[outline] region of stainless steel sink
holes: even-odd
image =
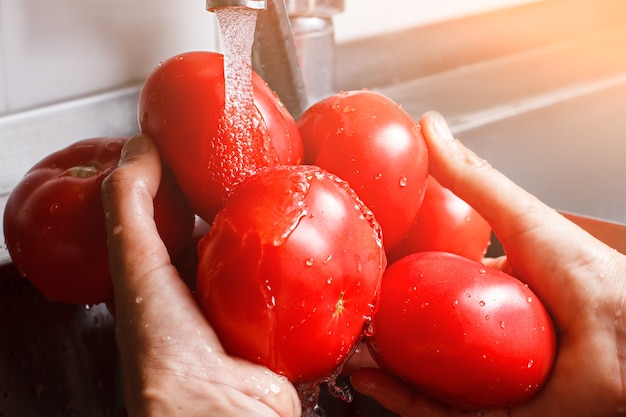
[[[437,110],[447,118],[455,135],[467,145],[525,188],[556,209],[626,223],[626,192],[622,186],[626,173],[626,3],[618,1],[567,1],[542,2],[478,17],[400,33],[353,44],[351,50],[341,50],[337,57],[352,60],[362,55],[371,67],[358,67],[369,84],[361,86],[379,90],[398,102],[417,120],[424,111]],[[338,78],[348,88],[360,88],[353,80],[360,78],[352,71],[350,77],[343,76],[340,66]]]

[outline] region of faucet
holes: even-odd
[[[259,10],[252,53],[252,64],[254,69],[268,84],[295,119],[312,103],[334,92],[334,35],[332,16],[344,9],[344,0],[206,0],[206,8],[210,11],[225,7],[244,7]]]

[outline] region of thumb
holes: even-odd
[[[578,308],[593,296],[591,290],[601,294],[607,286],[598,277],[598,271],[609,272],[607,268],[618,266],[617,253],[593,237],[516,184],[453,137],[443,117],[437,112],[428,112],[421,117],[420,122],[428,149],[431,173],[438,181],[472,206],[486,219],[502,244],[515,275],[530,286],[544,302],[554,315],[557,323],[565,324]]]

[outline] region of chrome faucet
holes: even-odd
[[[278,95],[291,114],[297,119],[304,110],[314,102],[334,92],[334,35],[332,16],[344,9],[344,0],[206,0],[206,6],[209,11],[225,7],[245,7],[259,10],[252,53],[252,63],[255,70]]]

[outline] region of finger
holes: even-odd
[[[159,315],[161,306],[170,311],[169,301],[181,294],[183,300],[189,299],[187,291],[183,291],[178,274],[171,264],[168,252],[158,233],[153,216],[153,199],[159,187],[161,171],[161,163],[155,146],[147,137],[140,135],[130,139],[123,148],[119,167],[104,180],[102,192],[108,235],[108,245],[111,269],[115,292],[115,309],[125,308],[125,315],[139,318],[144,315]]]
[[[153,199],[159,187],[161,164],[156,146],[145,136],[136,136],[126,143],[119,166],[103,183],[103,201],[109,238],[108,243],[111,268],[115,291],[117,338],[121,358],[125,369],[125,383],[130,392],[141,393],[147,375],[152,371],[163,374],[165,367],[183,366],[176,373],[190,374],[200,372],[196,377],[203,379],[215,378],[243,393],[275,409],[281,416],[293,416],[299,408],[299,402],[293,386],[285,379],[264,368],[245,361],[227,357],[216,335],[210,327],[192,294],[170,262],[168,253],[158,233],[153,218]],[[185,369],[186,365],[195,362],[191,369]]]
[[[557,321],[564,323],[571,319],[571,315],[590,299],[590,291],[605,292],[606,284],[597,276],[597,272],[615,266],[619,261],[615,259],[615,252],[521,188],[481,158],[454,139],[443,117],[434,111],[422,116],[420,122],[428,149],[431,173],[437,180],[471,205],[488,221],[500,241],[517,276],[529,285],[557,316]]]
[[[456,412],[417,393],[400,380],[385,372],[379,369],[371,368],[363,368],[355,370],[351,376],[351,384],[355,389],[363,394],[371,397],[388,410],[405,417],[449,417],[460,416],[471,417],[472,414]]]

